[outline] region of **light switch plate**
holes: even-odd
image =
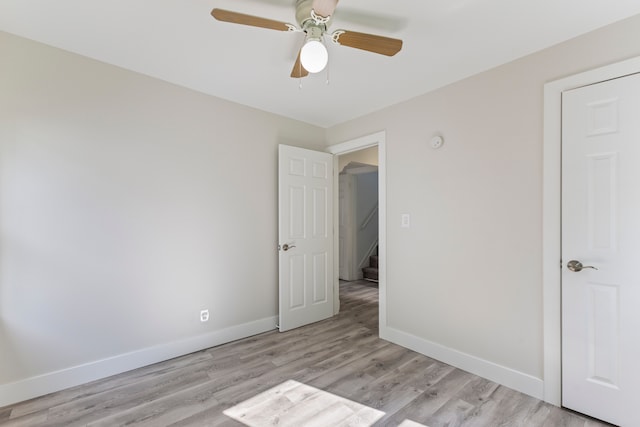
[[[406,214],[401,214],[401,227],[404,228],[410,228],[410,214],[404,213]]]

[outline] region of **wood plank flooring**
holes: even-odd
[[[350,425],[454,427],[489,426],[599,427],[608,425],[553,406],[378,338],[377,312],[378,294],[377,285],[369,282],[341,283],[341,313],[333,318],[284,333],[270,332],[160,363],[0,409],[0,426],[221,426],[306,425],[327,426]]]

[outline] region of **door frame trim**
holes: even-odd
[[[544,401],[561,407],[562,386],[561,375],[561,214],[561,167],[562,93],[565,91],[640,72],[640,57],[636,57],[546,83],[544,87],[543,171],[543,251],[542,255],[543,279],[543,359]]]
[[[387,324],[386,307],[386,251],[387,243],[386,220],[386,132],[383,130],[372,134],[329,146],[326,151],[336,156],[376,146],[378,147],[378,168],[379,240],[378,244],[379,258],[379,331],[385,330]],[[337,230],[334,234],[334,281],[334,313],[337,314],[339,310],[338,245],[338,240],[336,236]],[[334,159],[334,229],[339,224],[338,197],[338,162]]]

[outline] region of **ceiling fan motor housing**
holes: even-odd
[[[296,20],[299,26],[304,30],[306,30],[305,26],[306,27],[310,25],[311,23],[316,24],[312,16],[313,4],[313,0],[296,0]],[[324,25],[325,29],[329,27],[331,22],[330,18]]]
[[[306,34],[307,34],[306,39],[308,41],[314,40],[318,41],[322,41],[322,36],[325,31],[324,25],[317,25],[313,23],[307,23],[307,25],[303,28]]]

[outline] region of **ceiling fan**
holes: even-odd
[[[389,56],[393,56],[402,49],[402,40],[375,35],[345,30],[337,30],[329,34],[328,29],[331,23],[331,19],[339,0],[296,0],[296,20],[299,27],[287,23],[226,10],[214,8],[210,14],[217,20],[232,23],[283,31],[305,33],[305,44],[300,49],[290,77],[299,78],[304,77],[311,73],[319,72],[325,67],[328,60],[328,54],[323,42],[325,34],[329,36],[331,41],[337,44]]]

